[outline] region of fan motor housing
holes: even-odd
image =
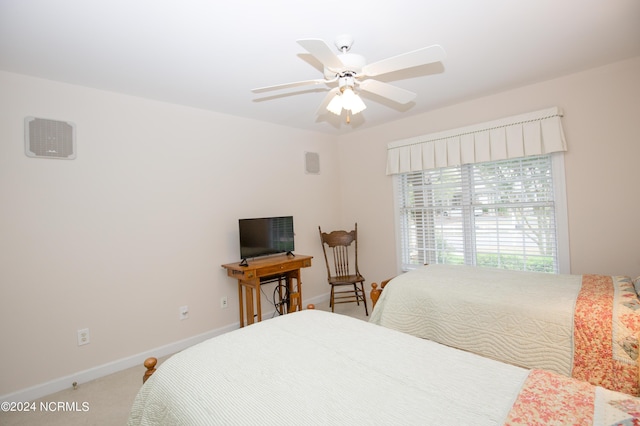
[[[351,53],[345,53],[337,55],[339,59],[340,59],[344,66],[344,67],[340,69],[333,69],[325,67],[324,70],[324,75],[326,79],[332,79],[346,72],[350,72],[354,74],[354,75],[358,75],[362,73],[362,68],[366,65],[366,61],[364,57],[360,55]]]
[[[353,36],[349,34],[343,34],[338,36],[337,36],[334,43],[340,52],[345,52],[350,50],[354,42]]]

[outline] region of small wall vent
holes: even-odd
[[[310,152],[305,152],[305,172],[308,174],[320,174],[320,162],[318,153]]]
[[[25,151],[27,156],[37,158],[70,159],[76,159],[75,127],[74,123],[31,117],[25,117]]]

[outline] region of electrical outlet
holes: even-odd
[[[188,306],[184,305],[186,306],[181,306],[179,309],[179,319],[182,320],[188,319],[189,315],[189,313]]]
[[[221,308],[226,309],[228,306],[227,296],[223,296],[220,301]]]
[[[77,342],[78,346],[85,345],[90,343],[90,337],[89,330],[90,329],[86,328],[85,329],[81,329],[77,330]]]

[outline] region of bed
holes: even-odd
[[[636,396],[640,393],[638,375],[638,336],[640,328],[640,303],[632,279],[624,276],[551,274],[530,272],[520,272],[460,265],[430,265],[400,275],[389,281],[380,295],[377,285],[372,292],[372,298],[377,300],[370,319],[373,323],[522,367],[544,369]]]
[[[299,425],[389,424],[488,425],[513,424],[588,424],[609,425],[632,421],[640,416],[640,399],[542,370],[529,370],[503,363],[346,316],[318,310],[306,310],[264,321],[215,337],[174,355],[159,366],[142,387],[135,399],[128,425],[294,424]]]

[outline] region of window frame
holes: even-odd
[[[551,168],[555,215],[556,234],[557,264],[558,269],[557,273],[570,273],[570,256],[567,203],[566,196],[566,186],[564,160],[564,152],[554,152],[556,153],[544,154],[549,156],[551,160]],[[401,216],[401,198],[399,193],[400,183],[397,181],[402,178],[402,174],[395,174],[393,178],[394,222],[396,242],[396,257],[398,273],[406,272],[408,270],[418,268],[404,267],[402,256],[403,250],[402,243],[401,224],[403,219]]]

